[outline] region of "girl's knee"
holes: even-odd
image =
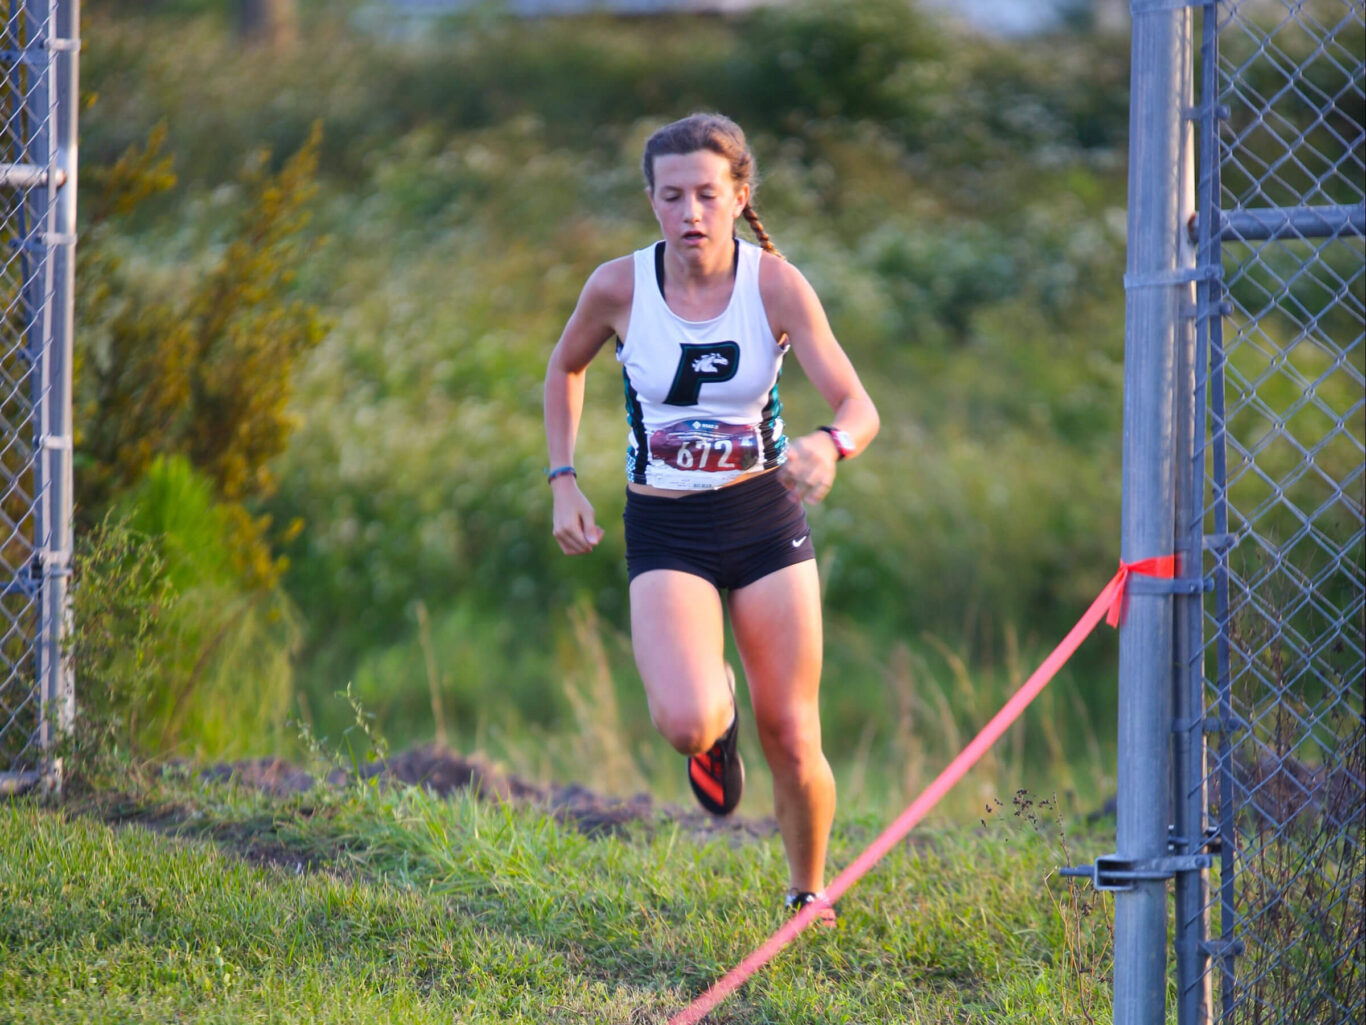
[[[651,707],[651,718],[657,732],[680,753],[687,755],[697,754],[708,749],[730,725],[734,707],[728,704],[712,709],[695,708],[689,709],[672,707],[660,708]]]
[[[760,718],[757,725],[764,751],[774,771],[800,774],[824,761],[821,745],[821,732],[818,714],[798,712]]]

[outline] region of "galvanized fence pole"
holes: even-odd
[[[1198,118],[1197,265],[1209,271],[1198,284],[1196,316],[1196,371],[1192,385],[1194,446],[1188,463],[1196,493],[1187,526],[1193,572],[1205,570],[1205,552],[1226,553],[1229,543],[1227,512],[1207,515],[1204,501],[1208,467],[1222,481],[1225,448],[1205,434],[1207,423],[1219,430],[1224,418],[1221,332],[1225,305],[1217,224],[1219,204],[1218,8],[1212,1],[1204,8],[1200,30],[1200,73]],[[1204,598],[1188,603],[1181,623],[1186,642],[1179,686],[1184,686],[1192,719],[1177,726],[1187,731],[1189,746],[1177,753],[1178,782],[1187,802],[1185,832],[1191,835],[1198,816],[1201,847],[1220,857],[1220,890],[1231,895],[1233,845],[1219,843],[1217,839],[1228,833],[1232,804],[1228,794],[1213,793],[1207,784],[1211,754],[1217,762],[1228,763],[1232,714],[1222,703],[1206,716],[1205,685],[1206,664]],[[1209,879],[1204,874],[1178,883],[1175,940],[1178,962],[1178,1025],[1204,1025],[1217,1015],[1210,958],[1215,958],[1227,993],[1232,970],[1231,944],[1227,936],[1212,937]],[[1226,611],[1228,599],[1227,577],[1215,571],[1209,576],[1214,605]],[[1218,807],[1222,821],[1211,827],[1208,813],[1211,803]],[[1226,628],[1227,619],[1221,613],[1213,626],[1216,636]],[[1214,752],[1205,737],[1217,736]]]
[[[1203,349],[1197,348],[1196,324],[1201,312],[1207,266],[1189,230],[1180,231],[1180,266],[1192,268],[1199,285],[1181,285],[1184,308],[1176,330],[1176,370],[1174,421],[1177,579],[1187,587],[1173,597],[1175,613],[1172,742],[1172,826],[1168,842],[1173,861],[1175,915],[1174,938],[1177,1014],[1179,1025],[1207,1025],[1211,1007],[1210,979],[1206,971],[1208,923],[1205,865],[1196,860],[1206,853],[1206,830],[1203,644],[1204,481],[1203,438],[1204,395],[1197,383],[1204,380]],[[1185,119],[1179,181],[1179,225],[1188,229],[1198,208],[1195,177],[1197,118]],[[1193,74],[1182,87],[1188,96],[1193,90]],[[1211,3],[1204,6],[1204,23],[1211,22]]]
[[[1185,115],[1191,88],[1191,12],[1164,0],[1133,0],[1128,231],[1123,446],[1121,559],[1131,561],[1171,554],[1174,548],[1175,441],[1173,431],[1179,329],[1190,306],[1189,275],[1182,272],[1189,254],[1182,240],[1191,189],[1182,183],[1190,141]],[[1166,1015],[1167,886],[1162,873],[1168,842],[1173,663],[1173,605],[1170,591],[1132,586],[1120,635],[1119,682],[1117,845],[1115,863],[1130,868],[1130,883],[1115,891],[1115,1025],[1153,1025]]]
[[[74,717],[74,681],[66,645],[70,614],[68,587],[72,564],[73,468],[72,379],[77,180],[78,160],[76,117],[78,102],[79,0],[55,0],[48,45],[53,54],[51,67],[53,106],[49,191],[49,250],[52,273],[50,332],[46,354],[48,382],[46,428],[40,459],[47,464],[49,524],[45,546],[47,553],[43,584],[40,645],[47,647],[42,686],[42,744],[49,757],[45,769],[49,786],[60,787],[62,766],[51,754],[53,743],[71,728]]]

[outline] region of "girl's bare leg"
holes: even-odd
[[[693,574],[673,570],[652,570],[639,575],[630,584],[631,633],[636,662],[645,688],[651,716],[656,729],[680,754],[691,755],[706,751],[731,725],[734,709],[724,665],[724,622],[719,592],[706,580]]]
[[[835,786],[832,772],[822,750],[818,700],[823,648],[819,585],[815,560],[808,560],[777,571],[730,593],[729,605],[733,630],[742,659],[753,704],[759,738],[773,776],[775,813],[785,845],[790,869],[790,886],[799,891],[818,891],[823,888],[826,853],[835,807]]]

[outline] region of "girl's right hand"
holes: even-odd
[[[563,552],[568,555],[589,553],[604,536],[604,530],[596,524],[592,506],[577,485],[577,480],[573,476],[567,475],[550,483],[554,492],[553,533]]]

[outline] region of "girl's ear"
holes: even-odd
[[[751,195],[751,188],[750,184],[746,183],[736,190],[736,203],[734,215],[737,218],[741,216],[745,208],[749,203]]]

